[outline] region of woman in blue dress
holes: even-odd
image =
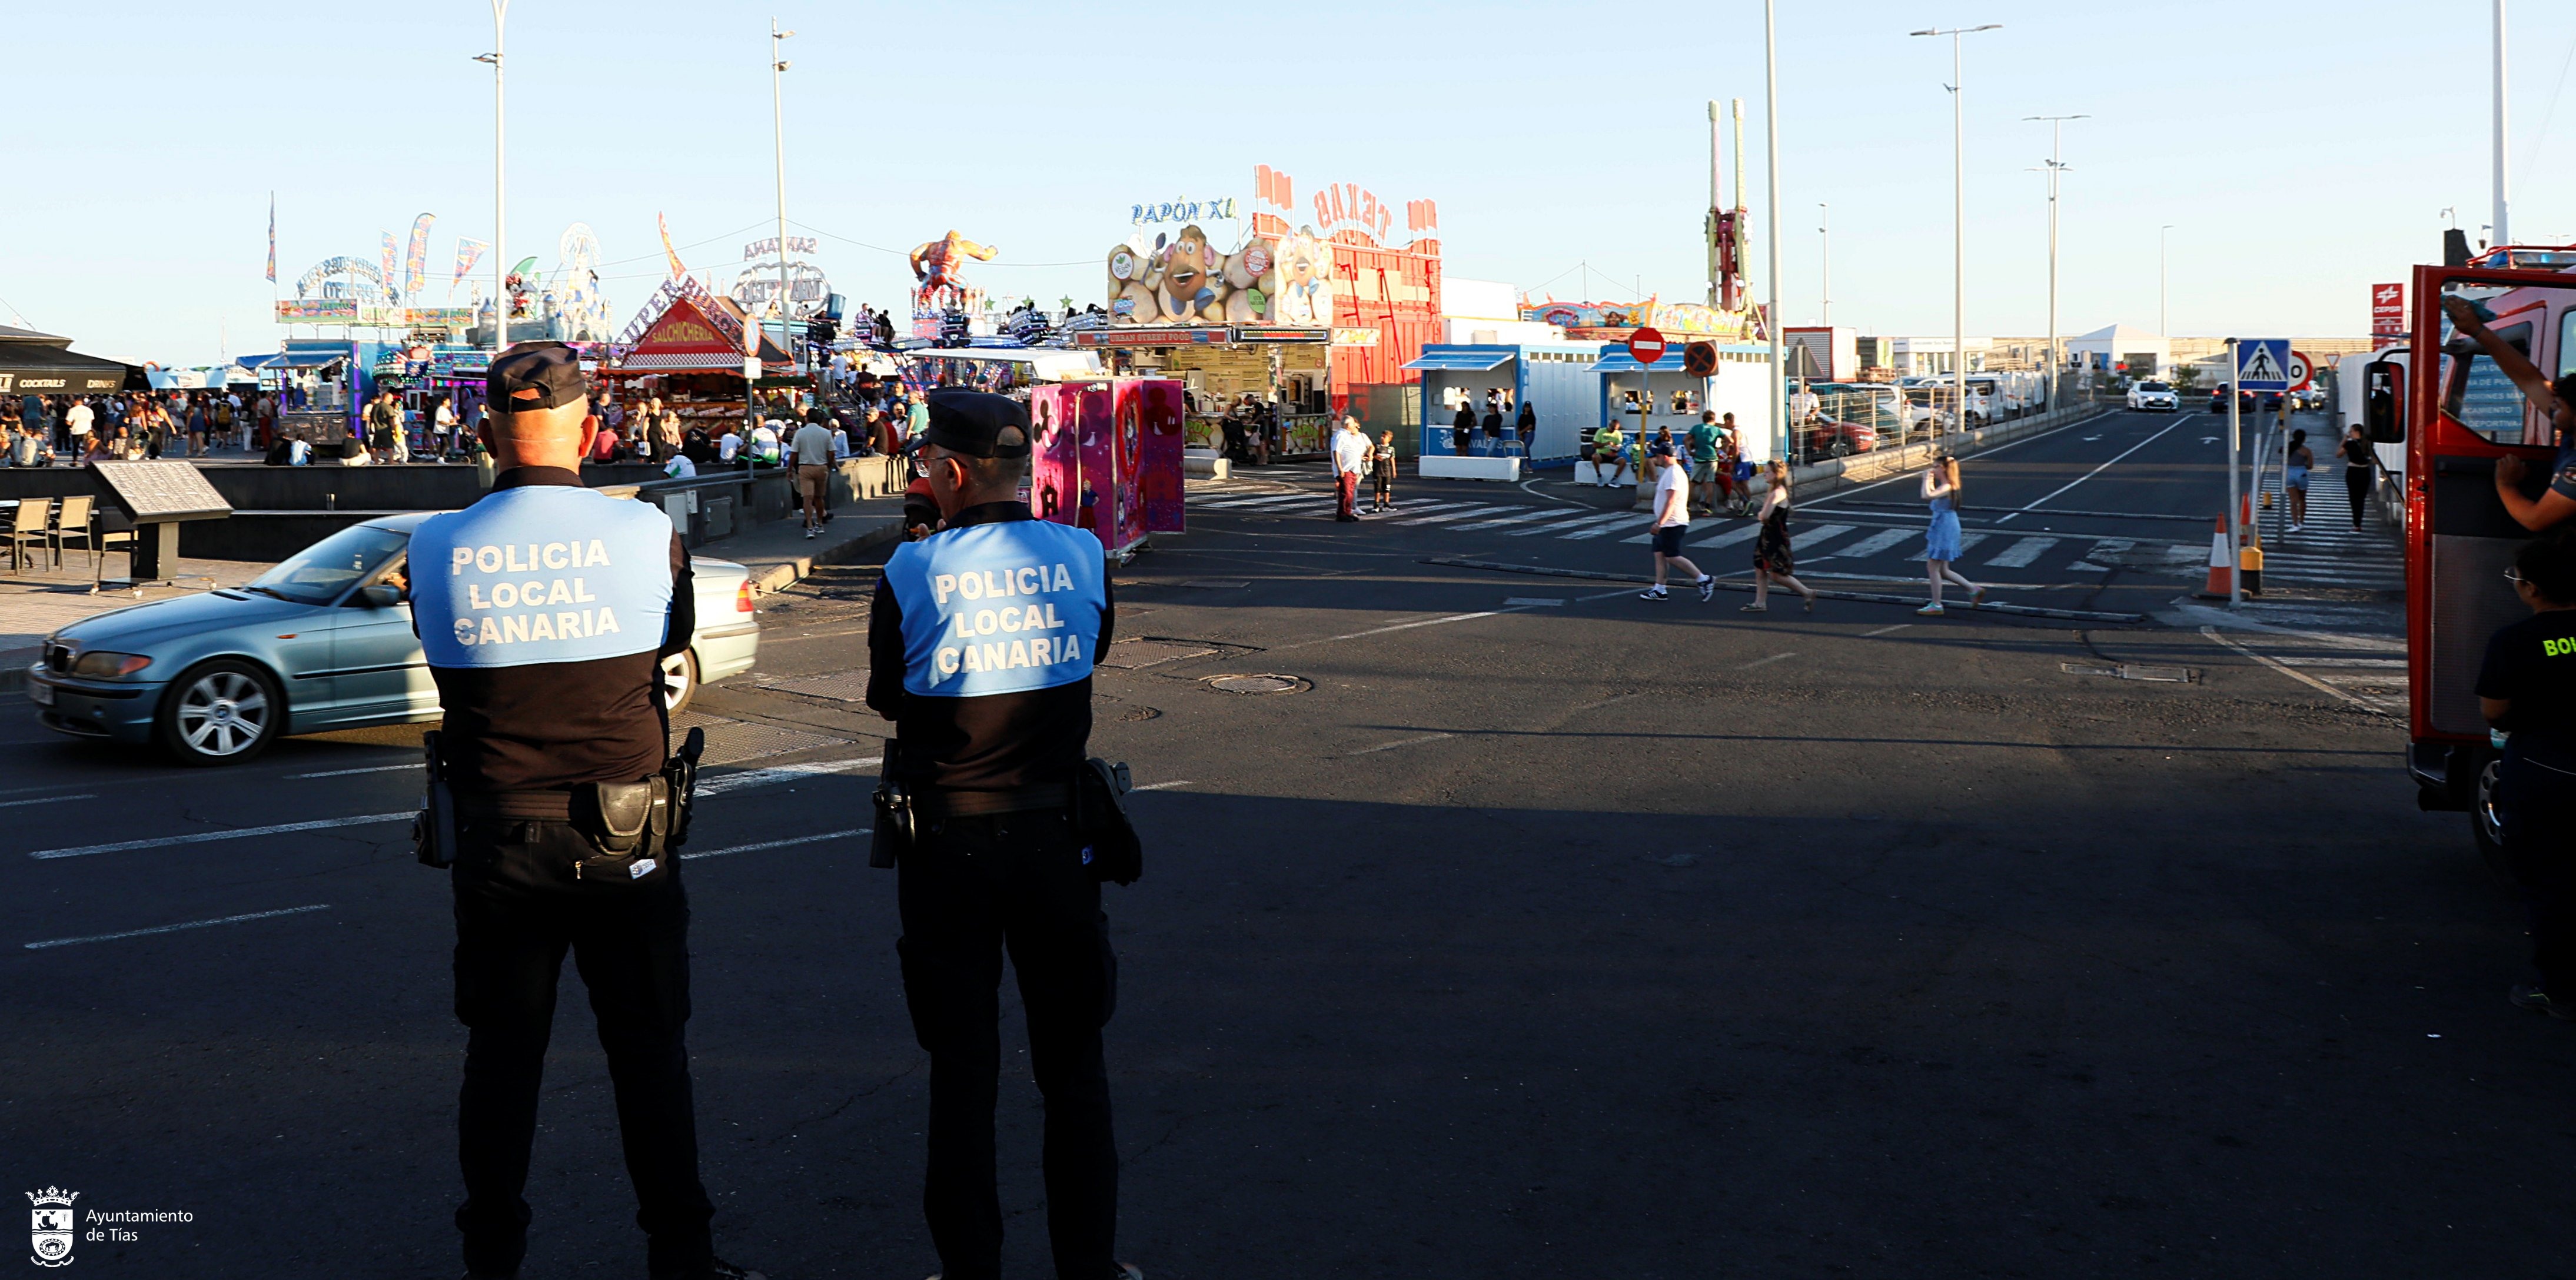
[[[1930,585],[1930,601],[1917,612],[1925,616],[1944,616],[1943,594],[1945,581],[1971,591],[1970,608],[1982,603],[1987,589],[1958,574],[1950,565],[1961,555],[1961,528],[1956,511],[1961,487],[1958,461],[1944,453],[1936,457],[1932,468],[1923,475],[1922,491],[1931,511],[1925,554]]]

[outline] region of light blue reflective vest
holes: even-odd
[[[1090,531],[1024,518],[943,531],[897,549],[883,573],[900,611],[907,691],[919,696],[972,697],[1041,690],[1089,678],[1107,604],[1101,543]]]
[[[440,668],[490,668],[604,659],[657,650],[665,639],[672,602],[671,523],[661,508],[567,485],[535,485],[495,491],[463,511],[432,516],[418,524],[408,550],[415,621],[429,666]]]

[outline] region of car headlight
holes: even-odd
[[[130,675],[149,666],[154,660],[148,656],[107,651],[93,651],[81,655],[70,670],[72,675],[96,678],[117,678]]]

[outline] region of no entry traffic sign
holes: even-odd
[[[1641,327],[1634,331],[1627,341],[1627,351],[1639,364],[1651,366],[1664,355],[1667,349],[1667,343],[1660,331],[1652,327]]]
[[[2309,386],[2313,377],[2314,363],[2307,354],[2294,349],[2291,353],[2286,368],[2291,390],[2304,390]]]

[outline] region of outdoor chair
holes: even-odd
[[[24,498],[19,501],[8,531],[8,546],[13,572],[24,572],[26,555],[28,548],[45,549],[51,540],[48,523],[53,503],[51,498]]]
[[[131,559],[137,540],[137,534],[132,524],[118,511],[110,509],[99,513],[98,519],[89,526],[89,536],[97,542],[97,548],[93,558],[93,594],[104,584],[103,568],[105,556],[121,548],[129,557],[128,578],[132,576]]]
[[[98,558],[97,533],[93,517],[94,497],[86,495],[63,497],[52,525],[51,547],[54,567],[61,567],[65,546],[70,539],[78,539],[92,560],[94,569]]]

